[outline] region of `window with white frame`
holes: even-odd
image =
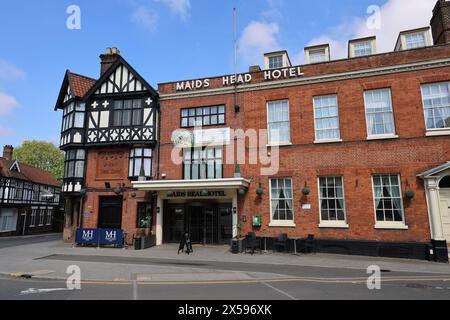
[[[72,128],[83,128],[84,126],[85,112],[86,108],[84,103],[77,102],[73,102],[64,108],[63,117],[62,131],[64,132],[65,131]]]
[[[17,214],[14,210],[16,209],[8,209],[6,208],[2,210],[0,208],[0,232],[5,232],[14,231],[16,230],[17,218]]]
[[[84,149],[77,149],[73,150],[66,151],[65,160],[65,167],[64,178],[83,178],[85,170],[85,161],[86,153]]]
[[[373,175],[374,200],[375,202],[376,220],[377,224],[381,225],[388,224],[405,224],[404,213],[400,181],[399,175]]]
[[[38,208],[34,208],[34,206],[31,211],[30,220],[30,225],[28,226],[33,227],[34,227],[36,223],[36,218],[38,210]]]
[[[39,226],[43,226],[44,224],[46,209],[47,208],[41,208],[39,211]]]
[[[406,49],[411,49],[425,47],[426,45],[426,40],[425,33],[423,32],[416,32],[418,33],[414,33],[406,34],[405,37]]]
[[[283,67],[283,57],[282,55],[278,55],[276,56],[272,56],[268,58],[269,60],[269,69],[278,69]]]
[[[395,129],[392,102],[390,89],[380,89],[376,90],[372,90],[364,92],[367,127],[369,137],[386,136],[395,136]]]
[[[355,42],[353,45],[353,56],[356,57],[366,56],[371,55],[373,51],[372,46],[372,41],[366,41],[362,42]]]
[[[309,49],[309,63],[313,64],[314,63],[318,63],[325,62],[329,59],[327,59],[326,49],[324,48],[319,48],[317,49]]]
[[[289,103],[288,99],[281,101],[276,101],[268,102],[267,106],[268,112],[268,125],[269,145],[285,144],[289,144],[291,142],[290,135],[290,126]]]
[[[184,176],[184,180],[214,179],[223,179],[223,151],[222,147],[196,147],[194,148],[185,148],[183,154]]]
[[[46,223],[47,226],[52,225],[53,221],[53,210],[52,208],[48,208],[47,212],[47,216]]]
[[[427,130],[450,129],[450,82],[443,83],[439,83],[423,85],[421,89],[422,89],[422,94],[423,104],[425,115],[426,126]]]
[[[336,223],[345,224],[346,222],[345,200],[344,195],[343,177],[337,176],[328,176],[326,177],[319,177],[320,205],[321,218],[321,222],[328,223]]]
[[[293,194],[292,178],[282,178],[280,179],[270,179],[270,188],[271,210],[272,223],[282,223],[280,224],[287,223],[294,224]]]
[[[129,165],[129,177],[137,178],[137,177],[141,176],[141,173],[144,173],[144,177],[150,178],[152,175],[152,154],[153,150],[150,148],[134,148],[130,150]]]
[[[327,96],[314,97],[314,107],[315,129],[316,141],[339,140],[340,138],[339,118],[338,109],[338,101],[336,95],[329,95]]]

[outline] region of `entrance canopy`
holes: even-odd
[[[425,179],[435,177],[440,175],[445,171],[450,169],[450,161],[439,166],[424,172],[418,175],[419,178]]]
[[[141,191],[164,191],[187,190],[215,190],[219,189],[224,190],[248,189],[250,185],[251,181],[243,178],[231,178],[229,179],[199,180],[171,180],[145,181],[141,181],[133,182],[133,187]]]

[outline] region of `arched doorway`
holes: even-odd
[[[439,185],[440,207],[441,216],[444,236],[450,245],[450,236],[450,175],[447,175],[440,180]]]

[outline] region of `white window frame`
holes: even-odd
[[[269,101],[266,103],[267,121],[267,127],[268,133],[267,131],[268,137],[268,142],[267,146],[283,146],[292,145],[291,120],[290,122],[290,103],[288,99],[283,99],[285,100],[277,100]],[[288,120],[281,122],[288,122],[289,126],[289,141],[282,141],[274,142],[272,141],[270,131],[271,133],[270,127],[271,121],[270,123],[269,121],[270,117],[269,108],[269,104],[274,103],[278,103],[282,102],[287,102],[288,118]],[[279,122],[271,122],[273,123],[281,123]]]
[[[376,39],[374,38],[372,39],[364,39],[351,41],[349,45],[349,56],[350,58],[365,57],[375,54],[376,54]],[[356,47],[361,45],[369,45],[370,47],[370,53],[368,53],[361,55],[357,55],[356,52]]]
[[[54,212],[53,208],[47,208],[47,214],[46,225],[49,226],[53,224],[53,210]]]
[[[45,218],[46,214],[45,209],[46,211],[46,207],[41,207],[39,210],[39,220],[38,225],[39,227],[44,226]]]
[[[424,31],[420,31],[416,32],[408,33],[404,35],[405,43],[405,49],[408,50],[420,48],[426,47],[427,45],[427,39],[426,35]],[[422,36],[423,38],[423,45],[420,46],[408,47],[408,37],[412,37],[414,36]]]
[[[374,228],[377,229],[408,230],[409,228],[406,223],[406,215],[403,202],[403,198],[402,183],[400,174],[375,174],[371,176],[372,184],[372,190],[373,202],[374,214],[375,224]],[[402,214],[403,222],[387,221],[377,221],[377,209],[376,202],[375,185],[374,180],[375,176],[397,176],[399,187],[400,199]]]
[[[269,69],[279,69],[284,67],[283,55],[279,54],[281,55],[276,55],[270,56],[268,57]],[[281,61],[281,65],[279,67],[278,65],[276,66],[270,64],[276,59],[277,61],[275,62],[280,63]]]
[[[390,139],[395,139],[400,137],[397,135],[393,105],[391,88],[379,88],[381,89],[365,90],[363,94],[364,98],[364,106],[366,123],[367,135],[367,140]],[[390,112],[392,121],[393,133],[385,134],[371,134],[371,128],[369,128],[369,122],[367,108],[367,98],[365,94],[370,93],[375,91],[388,91],[389,95],[390,107]]]
[[[308,64],[314,64],[328,62],[330,61],[330,50],[329,45],[325,45],[321,46],[318,46],[305,48],[306,62]],[[323,60],[316,60],[312,59],[312,56],[319,51],[323,52]]]
[[[349,228],[349,226],[347,218],[347,213],[345,193],[344,177],[340,175],[335,175],[337,176],[321,176],[317,177],[318,196],[319,206],[319,217],[320,221],[319,228]],[[320,179],[322,178],[341,178],[342,182],[343,202],[344,220],[323,220],[322,217],[322,196],[320,188]]]
[[[450,91],[450,82],[437,82],[435,83],[430,83],[421,85],[421,90],[422,102],[424,118],[426,131],[426,135],[429,136],[433,136],[450,135],[450,127],[440,128],[428,128],[427,117],[427,113],[426,113],[428,109],[435,109],[434,107],[430,108],[425,107],[425,101],[424,88],[428,86],[432,86],[437,85],[437,86],[444,85],[444,84],[448,86]],[[449,98],[450,97],[450,93],[449,94]]]
[[[314,124],[315,136],[315,142],[313,142],[317,144],[321,143],[325,143],[342,142],[341,136],[340,123],[339,110],[339,106],[338,95],[334,94],[330,95],[326,95],[318,96],[313,97]],[[337,115],[338,126],[339,127],[335,128],[317,129],[317,120],[323,119],[326,118],[336,118],[334,117],[324,117],[318,118],[316,115],[316,110],[317,106],[316,103],[316,99],[328,98],[331,97],[335,97],[336,101]],[[318,131],[322,131],[320,130],[338,130],[338,137],[333,139],[319,139],[318,136]]]
[[[3,229],[5,230],[0,229],[0,233],[5,233],[9,232],[16,231],[17,227],[18,214],[17,211],[14,215],[14,211],[12,215],[5,215],[3,211],[2,213],[0,208],[0,227],[3,222],[3,220],[6,216],[9,219],[11,219],[11,223],[9,225],[12,228]],[[6,226],[8,227],[8,225]]]
[[[29,227],[35,227],[36,225],[36,219],[37,213],[39,210],[39,208],[37,207],[33,207],[31,208],[30,219],[30,223]]]
[[[295,201],[294,186],[293,184],[294,182],[292,177],[275,177],[270,179],[269,180],[269,194],[270,218],[270,222],[269,227],[281,227],[294,228],[296,227],[295,220]],[[272,198],[272,180],[290,180],[291,182],[292,194],[292,220],[277,220],[273,219]]]

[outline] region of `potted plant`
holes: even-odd
[[[145,235],[147,237],[151,235],[152,221],[152,220],[151,216],[148,216],[144,218],[140,221],[140,227],[144,229]]]

